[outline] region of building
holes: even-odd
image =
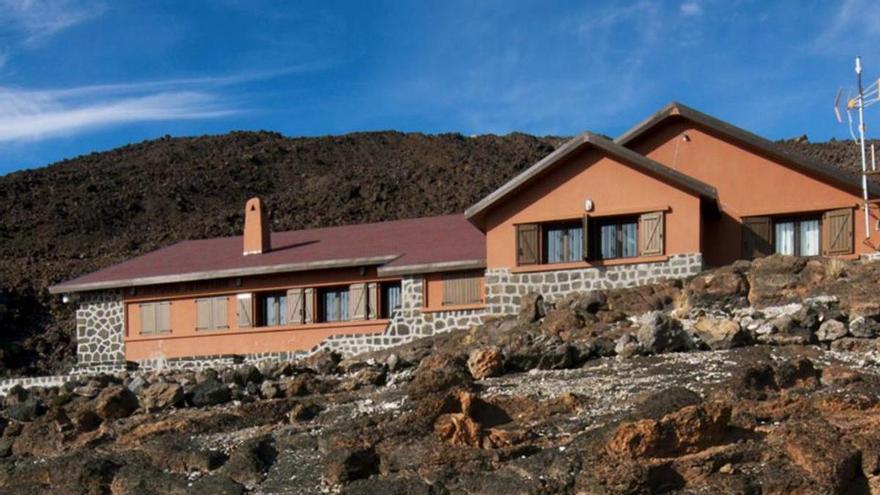
[[[613,141],[587,132],[574,138],[459,215],[277,233],[270,233],[262,203],[256,197],[246,204],[244,236],[183,242],[49,288],[76,300],[79,365],[90,370],[117,369],[128,361],[146,367],[298,357],[323,348],[354,354],[481,322],[486,317],[516,314],[521,296],[535,291],[551,299],[576,291],[630,286],[693,275],[705,267],[776,253],[806,256],[873,257],[879,239],[876,203],[865,209],[860,178],[791,153],[758,136],[674,102]],[[868,184],[870,197],[880,197],[880,187]]]

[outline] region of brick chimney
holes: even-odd
[[[270,251],[270,229],[265,209],[259,197],[254,197],[247,201],[245,209],[245,217],[243,249],[243,253],[246,257],[248,255],[261,254]]]

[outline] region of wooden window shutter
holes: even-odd
[[[253,326],[253,296],[249,292],[244,294],[239,294],[236,296],[237,304],[237,326],[240,328],[248,328]]]
[[[742,258],[749,260],[772,254],[773,250],[772,237],[772,223],[770,218],[765,216],[757,216],[755,217],[744,217],[742,220]]]
[[[381,310],[380,307],[380,283],[370,283],[368,286],[368,296],[367,300],[368,308],[368,313],[367,315],[368,319],[378,319]]]
[[[303,305],[304,301],[303,288],[289,289],[286,296],[287,300],[286,305],[286,309],[287,313],[286,318],[287,323],[293,325],[302,324],[304,310]]]
[[[151,334],[156,332],[156,307],[155,303],[145,303],[140,305],[141,329],[141,334]]]
[[[640,256],[654,256],[664,254],[664,216],[663,212],[653,212],[640,215],[638,225],[638,250]]]
[[[207,329],[211,328],[211,299],[197,299],[196,302],[197,316],[196,325],[196,329]]]
[[[167,332],[171,330],[171,301],[165,301],[156,304],[156,332]]]
[[[228,328],[227,297],[217,297],[212,300],[212,313],[211,328]]]
[[[448,275],[443,282],[443,293],[442,304],[447,305],[474,304],[482,302],[481,285],[481,276],[470,274],[457,274],[455,275]]]
[[[349,288],[349,320],[362,320],[366,319],[367,313],[367,295],[366,284],[352,284]]]
[[[522,224],[516,226],[517,236],[516,240],[517,258],[517,264],[521,266],[524,265],[533,265],[539,263],[539,251],[540,245],[539,226],[536,224]]]
[[[588,261],[591,257],[590,232],[590,225],[591,223],[589,214],[584,214],[582,222],[582,242],[583,244],[582,249],[583,259]]]
[[[853,240],[853,208],[844,208],[825,212],[822,219],[822,234],[823,254],[828,255],[839,255],[850,254],[854,251]]]
[[[306,288],[303,292],[303,322],[307,324],[315,321],[314,313],[314,309],[315,301],[314,292],[315,292],[313,288]]]

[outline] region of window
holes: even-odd
[[[597,237],[598,247],[596,251],[597,258],[606,259],[634,257],[638,255],[638,219],[631,217],[622,218],[602,219],[597,221],[598,233]]]
[[[205,298],[196,300],[197,313],[196,330],[219,329],[223,329],[228,328],[227,305],[227,297],[223,297]]]
[[[544,238],[544,263],[563,263],[581,261],[583,258],[583,229],[582,222],[577,222],[558,224],[548,224],[543,226]]]
[[[168,301],[144,303],[139,305],[141,324],[140,334],[145,335],[163,333],[171,332],[171,318],[170,311],[171,303]]]
[[[818,217],[800,217],[796,218],[774,219],[774,250],[777,254],[800,256],[816,256],[820,254],[821,239],[820,234],[820,221]]]
[[[380,299],[380,318],[386,319],[391,317],[394,311],[400,307],[401,303],[401,282],[391,282],[389,283],[382,283],[380,287],[381,292]]]
[[[466,273],[450,274],[443,277],[443,296],[442,305],[449,305],[478,304],[482,302],[482,275],[475,272],[470,272]]]
[[[321,289],[319,292],[319,298],[322,321],[327,322],[349,321],[349,290],[346,286],[342,288],[333,288]]]
[[[273,293],[271,294],[262,294],[258,296],[260,326],[279,326],[288,324],[287,303],[287,297],[286,293]]]

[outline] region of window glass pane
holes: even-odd
[[[800,222],[800,237],[799,254],[802,256],[815,256],[819,255],[819,220],[805,220]]]
[[[400,302],[401,286],[398,284],[389,284],[383,285],[382,304],[383,307],[382,312],[382,317],[387,318],[391,316],[394,310],[400,307]]]
[[[325,291],[323,300],[324,317],[325,321],[331,322],[333,321],[337,321],[338,317],[337,311],[338,305],[338,301],[337,294],[332,291]]]
[[[786,255],[794,255],[794,222],[777,222],[775,225],[775,245],[776,253]]]
[[[277,301],[276,297],[272,296],[265,296],[263,308],[266,326],[274,326],[278,325]]]
[[[569,247],[568,246],[569,259],[566,261],[573,262],[583,260],[583,234],[582,227],[571,227],[568,232],[568,241]]]
[[[564,240],[565,232],[567,229],[555,227],[547,227],[547,263],[559,263],[564,261]]]
[[[339,321],[345,321],[349,320],[349,293],[347,290],[339,291]]]
[[[627,223],[621,225],[622,235],[622,257],[633,257],[637,256],[637,223]]]
[[[286,295],[278,295],[277,298],[277,305],[278,311],[277,316],[278,324],[283,325],[287,324],[287,320]]]
[[[617,257],[617,252],[616,225],[610,224],[612,225],[602,225],[600,229],[600,254],[601,258],[613,258]]]

